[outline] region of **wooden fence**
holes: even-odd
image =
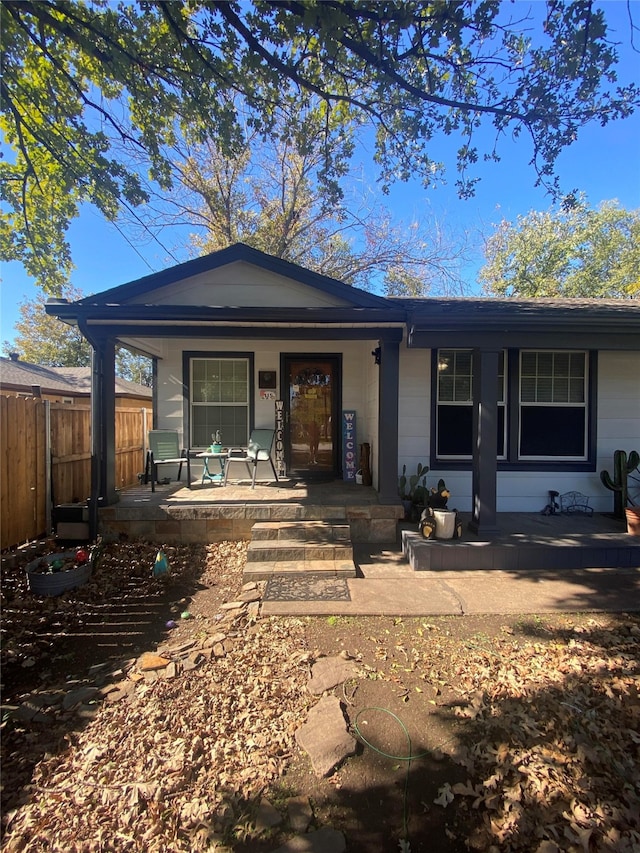
[[[90,407],[48,402],[39,399],[0,396],[0,548],[5,549],[49,533],[52,505],[83,502],[89,497],[91,486],[91,460]],[[137,474],[143,470],[147,431],[152,425],[152,409],[134,408],[118,408],[115,413],[116,487],[123,488],[137,483]]]

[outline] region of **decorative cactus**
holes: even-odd
[[[399,478],[398,485],[398,489],[401,499],[414,501],[417,487],[421,479],[429,470],[428,466],[424,466],[419,462],[417,468],[417,473],[407,477],[406,469],[406,465],[403,465],[402,473]]]
[[[628,457],[625,451],[617,449],[614,453],[614,476],[613,480],[606,470],[600,471],[600,478],[604,486],[608,489],[614,492],[614,516],[624,519],[625,515],[625,509],[628,503],[628,475],[640,464],[640,454],[636,451],[630,451]]]

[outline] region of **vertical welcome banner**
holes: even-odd
[[[284,454],[284,408],[282,400],[276,400],[275,405],[275,451],[276,461],[275,465],[278,477],[286,477],[286,472]]]
[[[342,436],[343,458],[343,480],[355,480],[357,467],[356,446],[356,412],[345,410],[342,413]]]

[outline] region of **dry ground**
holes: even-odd
[[[286,804],[300,796],[312,807],[312,828],[329,824],[344,833],[349,853],[392,851],[558,851],[631,853],[640,849],[640,619],[624,615],[402,619],[380,618],[257,618],[220,609],[240,591],[246,543],[166,548],[172,573],[159,580],[150,575],[157,549],[141,541],[105,546],[89,585],[51,600],[29,595],[22,565],[2,577],[2,791],[4,851],[272,851],[291,837]],[[26,723],[10,711],[31,696],[86,683],[90,667],[105,662],[133,678],[135,658],[165,642],[199,642],[223,632],[225,652],[172,679],[137,683],[125,702],[96,701],[82,716],[73,709],[52,716],[48,723]],[[316,699],[305,690],[311,667],[317,657],[338,654],[354,658],[360,675],[336,690],[360,747],[329,779],[317,779],[293,737]],[[283,823],[272,829],[256,827],[257,806],[266,799],[283,814]]]

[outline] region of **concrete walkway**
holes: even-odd
[[[414,572],[407,563],[398,545],[374,545],[354,546],[354,560],[362,577],[344,580],[351,600],[323,600],[263,601],[261,607],[262,615],[343,615],[347,616],[380,615],[409,616],[492,614],[523,614],[580,611],[640,612],[640,569],[537,570],[510,572],[494,570],[486,571]]]

